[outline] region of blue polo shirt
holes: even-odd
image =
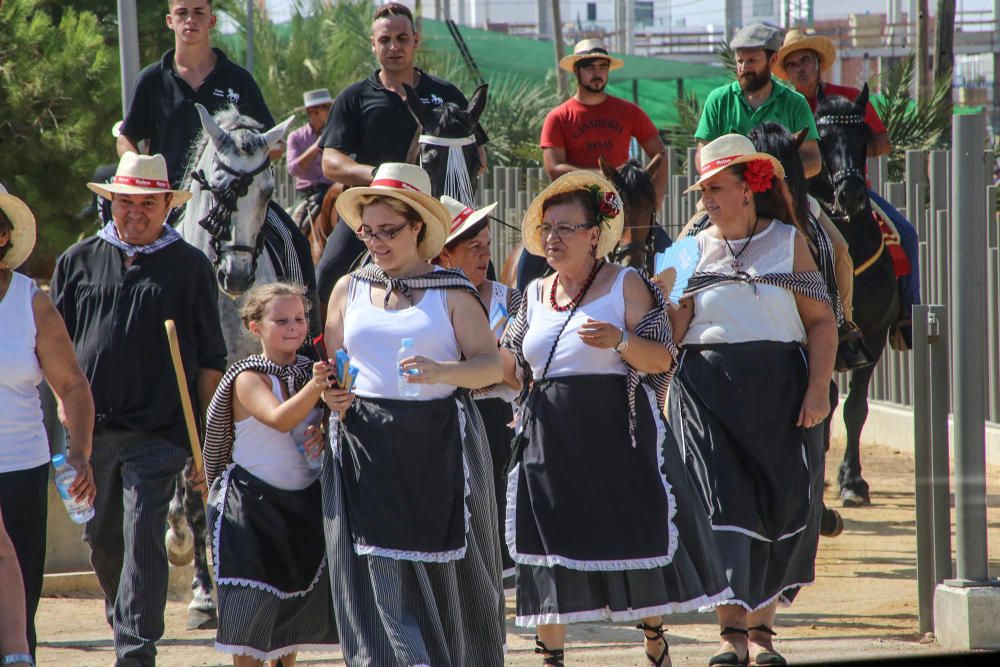
[[[806,99],[798,92],[772,77],[773,91],[766,101],[755,109],[748,104],[744,97],[738,81],[715,89],[708,95],[694,138],[707,143],[725,134],[734,133],[746,136],[763,121],[773,121],[779,123],[792,133],[808,128],[806,140],[818,140],[819,136],[813,115]]]

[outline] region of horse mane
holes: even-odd
[[[621,196],[630,206],[644,199],[655,203],[656,198],[652,180],[638,161],[631,159],[618,170],[619,182],[622,187]]]
[[[265,129],[262,123],[249,116],[241,114],[235,105],[230,104],[214,114],[213,118],[219,126],[227,134],[223,137],[221,148],[230,153],[254,154],[267,146],[260,132]],[[190,174],[196,168],[201,157],[210,142],[210,137],[203,127],[198,132],[188,151],[188,161],[183,179],[183,187],[187,190],[190,180]]]
[[[793,137],[783,125],[772,121],[765,121],[751,131],[748,137],[758,151],[772,155],[778,159],[785,171],[785,178],[796,216],[800,223],[800,228],[807,228],[807,223],[810,218],[808,199],[808,184],[800,154],[794,144]]]
[[[818,105],[815,116],[818,119],[828,116],[840,116],[853,115],[859,113],[864,116],[864,110],[858,110],[855,102],[848,99],[842,96],[838,96],[827,97]],[[867,123],[851,126],[858,128],[858,131],[864,134],[870,139],[871,137],[871,130]]]

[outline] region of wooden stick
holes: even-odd
[[[172,319],[164,322],[169,347],[181,400],[182,408],[195,467],[198,472],[203,471],[203,463],[200,443],[195,423],[193,409],[187,384],[186,376],[183,366],[175,323]]]

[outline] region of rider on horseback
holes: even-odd
[[[308,122],[291,133],[288,138],[287,171],[295,180],[295,189],[300,201],[295,207],[293,219],[303,232],[308,236],[308,227],[317,214],[326,191],[333,183],[322,173],[322,149],[319,144],[321,134],[325,126],[333,100],[327,88],[303,92],[304,105],[296,110],[305,111],[308,117]]]

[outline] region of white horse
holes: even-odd
[[[264,239],[269,203],[275,186],[268,155],[271,148],[286,135],[294,117],[265,132],[260,124],[231,107],[218,112],[214,119],[201,104],[196,105],[204,129],[194,144],[183,187],[193,192],[177,228],[185,241],[198,248],[212,261],[220,290],[218,303],[229,363],[260,351],[259,343],[242,328],[239,315],[244,293],[254,284],[267,284],[282,279],[301,279],[276,266],[265,246]],[[213,627],[216,616],[212,593],[212,580],[206,557],[206,527],[204,506],[200,497],[188,487],[183,477],[179,475],[176,493],[168,513],[169,528],[166,540],[170,561],[181,566],[194,560],[193,600],[189,606],[188,629]]]

